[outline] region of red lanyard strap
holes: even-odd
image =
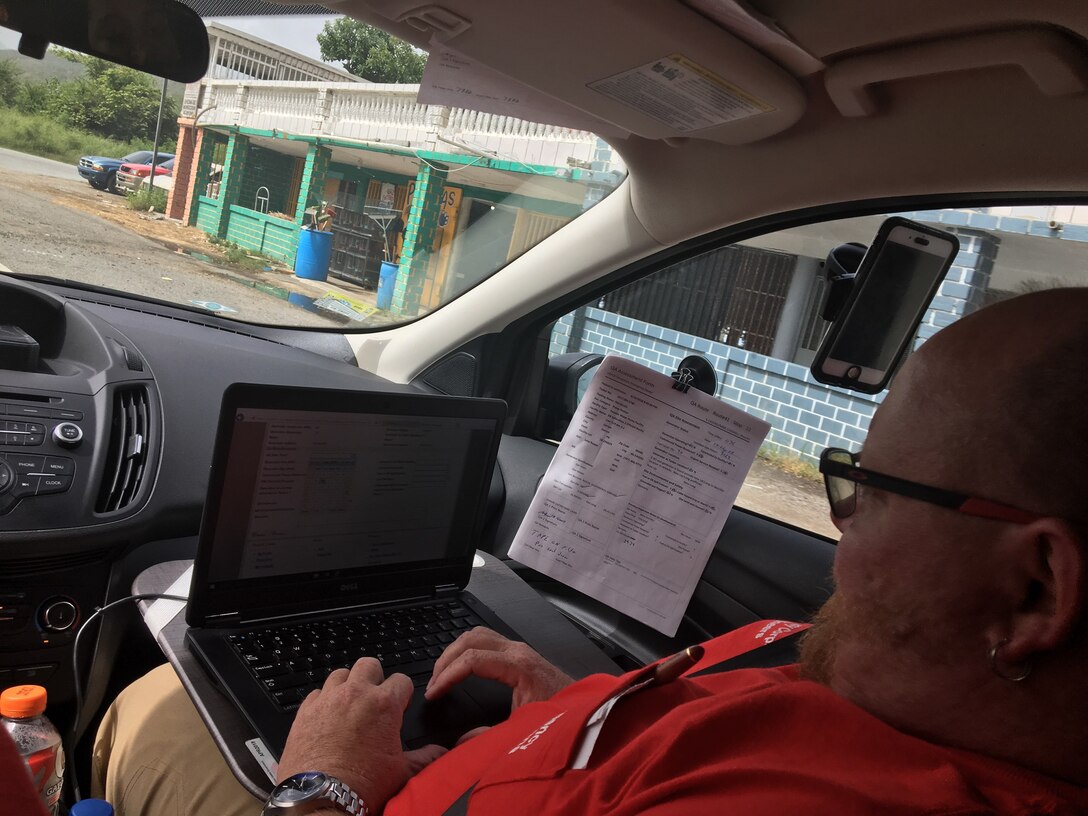
[[[681,676],[694,677],[745,668],[781,666],[796,662],[797,647],[799,636],[810,625],[778,620],[755,622],[707,642],[703,658]],[[466,816],[471,795],[477,783],[475,782],[443,812],[442,816]],[[633,680],[651,671],[651,667],[646,667]],[[672,659],[667,657],[662,663]]]
[[[756,668],[773,668],[792,664],[797,662],[799,642],[804,631],[808,625],[782,635],[770,643],[762,645],[757,648],[729,657],[709,666],[695,667],[694,671],[684,674],[685,677],[694,678],[717,673],[739,669]]]

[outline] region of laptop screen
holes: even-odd
[[[388,594],[454,580],[450,570],[467,568],[476,545],[504,411],[501,401],[432,396],[235,385],[224,398],[192,590],[215,600],[207,613],[229,612],[235,598],[245,606],[290,606],[302,597],[341,606],[354,597],[387,599]],[[280,589],[290,593],[273,602],[265,596]]]

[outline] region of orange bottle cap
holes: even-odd
[[[44,687],[36,685],[21,685],[5,689],[0,696],[0,715],[13,718],[22,718],[38,716],[45,711],[47,699],[47,693]]]

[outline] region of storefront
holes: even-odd
[[[219,237],[288,264],[294,263],[300,229],[312,222],[314,211],[331,213],[327,228],[333,232],[333,251],[329,271],[332,276],[370,293],[377,289],[383,261],[398,265],[391,310],[398,315],[415,315],[431,309],[472,286],[582,211],[587,188],[577,171],[467,155],[439,153],[244,128],[200,128],[194,145],[196,166],[187,207],[187,222]]]

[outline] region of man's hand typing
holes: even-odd
[[[361,658],[351,670],[339,669],[330,674],[321,690],[312,692],[299,708],[278,767],[278,781],[303,771],[320,771],[337,778],[356,792],[372,812],[380,812],[388,800],[400,790],[410,777],[446,751],[436,744],[407,752],[403,751],[400,736],[404,711],[411,698],[413,687],[406,675],[394,674],[385,679],[379,661],[373,658]]]
[[[471,675],[498,681],[513,689],[512,710],[528,703],[546,700],[573,682],[571,678],[524,643],[512,641],[485,627],[477,627],[463,634],[447,647],[437,661],[425,695],[428,700],[436,699],[447,693],[451,688]]]

